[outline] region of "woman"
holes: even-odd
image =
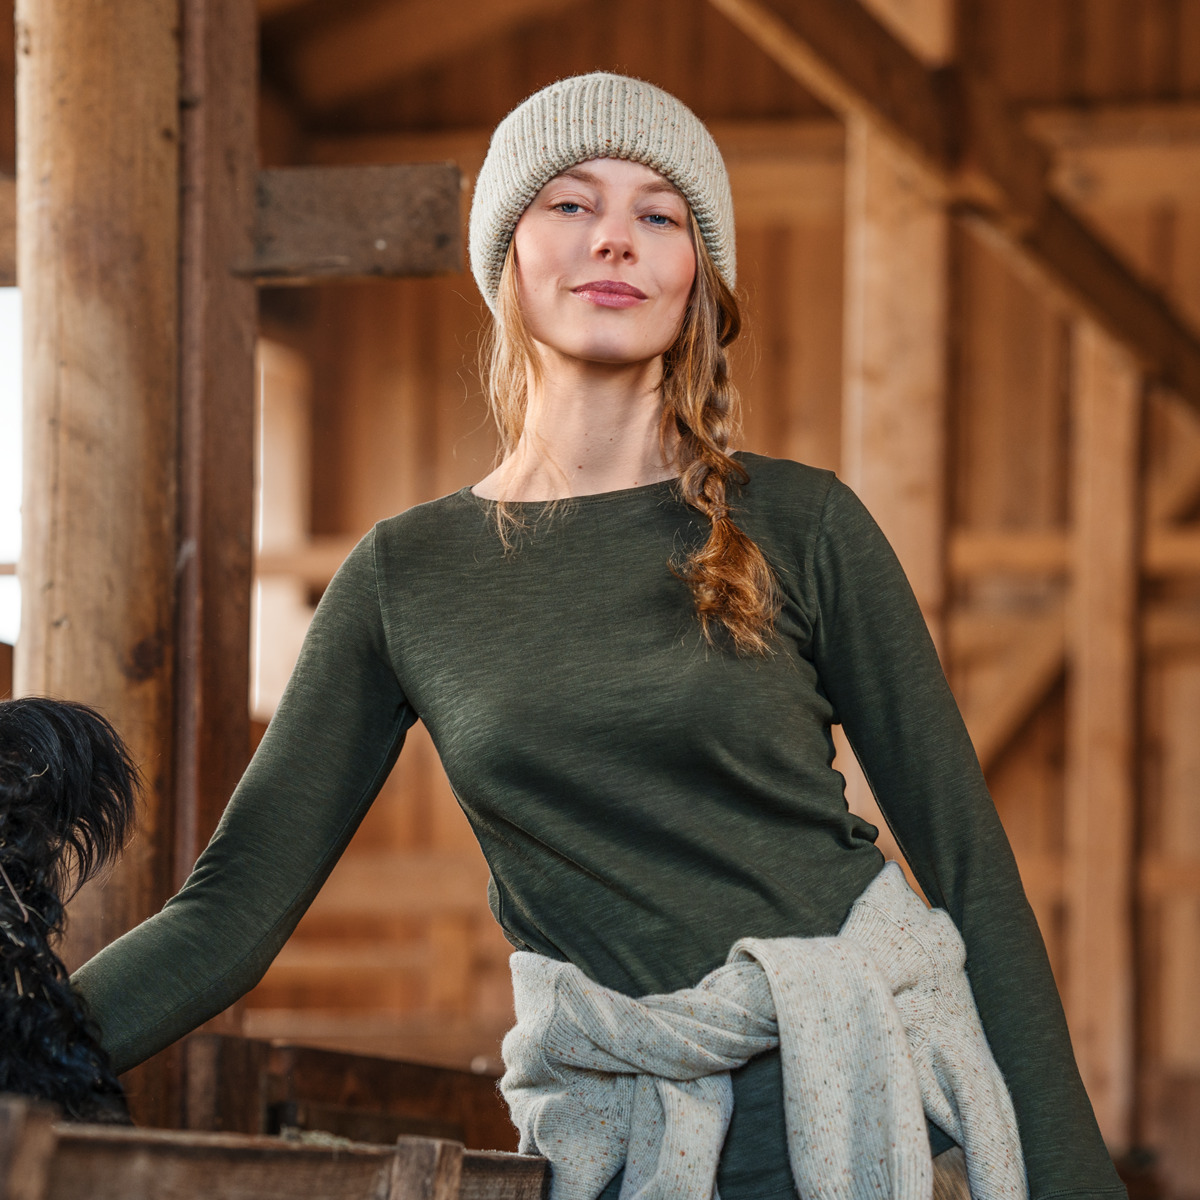
[[[832,759],[831,724],[841,721],[923,889],[961,931],[979,1015],[1015,1106],[1032,1197],[1123,1196],[1078,1078],[1047,959],[1009,849],[913,597],[885,540],[853,495],[828,472],[728,450],[737,419],[723,349],[738,334],[732,213],[726,172],[709,133],[677,100],[638,80],[599,74],[565,80],[528,99],[498,127],[477,185],[471,220],[471,266],[498,323],[490,383],[506,456],[480,484],[380,523],[351,554],[324,596],[285,697],[216,834],[183,890],[159,914],[96,957],[77,976],[119,1070],[134,1064],[227,1005],[260,977],[327,875],[396,758],[408,726],[424,720],[491,866],[491,906],[513,944],[631,998],[691,987],[721,964],[738,938],[809,939],[834,934],[881,872],[874,829],[849,813]],[[734,1109],[716,1180],[725,1199],[793,1195],[778,1053],[764,1052],[733,1073]],[[933,1150],[948,1141],[931,1123]]]

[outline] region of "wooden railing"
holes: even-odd
[[[307,1141],[257,1135],[138,1129],[55,1122],[52,1110],[20,1097],[0,1097],[0,1200],[222,1200],[541,1200],[546,1188],[546,1162],[541,1159],[495,1151],[471,1151],[453,1140],[404,1136],[391,1145],[372,1145],[334,1138]]]

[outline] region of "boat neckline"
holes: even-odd
[[[558,498],[554,500],[527,500],[506,502],[512,507],[529,509],[549,507],[556,504],[571,508],[616,502],[626,499],[661,493],[668,494],[674,492],[679,477],[675,476],[666,479],[631,487]],[[472,491],[473,484],[459,489],[459,496],[477,504],[486,506],[498,503],[496,499],[479,496]]]

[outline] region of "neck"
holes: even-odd
[[[612,366],[544,356],[540,380],[530,371],[527,381],[529,399],[522,436],[512,453],[472,490],[484,498],[518,501],[552,500],[636,487],[674,477],[677,472],[670,458],[664,458],[659,436],[662,402],[658,386],[661,380],[661,359]]]

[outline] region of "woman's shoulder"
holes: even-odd
[[[469,488],[464,488],[430,501],[420,503],[378,522],[371,532],[376,552],[391,553],[417,550],[427,546],[442,545],[448,537],[458,536],[467,531],[476,532],[486,514],[483,503],[471,494]]]
[[[791,518],[805,516],[818,521],[832,490],[842,487],[833,471],[790,460],[743,451],[734,455],[747,474],[748,480],[738,491],[737,505],[749,512],[778,512]]]

